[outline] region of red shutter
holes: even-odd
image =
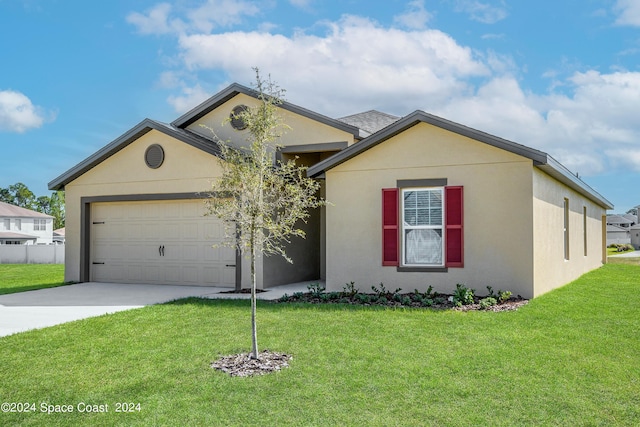
[[[389,189],[382,189],[382,220],[383,224],[382,231],[382,251],[383,255],[382,266],[398,266],[399,262],[398,239],[399,241],[398,230],[399,217],[398,212],[398,188],[391,188]]]
[[[445,186],[446,220],[446,256],[446,267],[463,267],[464,255],[463,222],[463,186]]]

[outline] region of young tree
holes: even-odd
[[[256,317],[256,259],[259,253],[266,255],[277,254],[292,262],[286,253],[286,246],[291,236],[305,237],[305,233],[297,226],[309,217],[309,210],[326,204],[316,196],[320,183],[306,176],[306,168],[296,165],[294,160],[274,162],[279,139],[287,128],[278,112],[278,106],[282,104],[283,91],[269,78],[263,81],[257,68],[255,68],[258,105],[238,113],[233,119],[243,121],[247,130],[249,149],[235,147],[220,141],[222,176],[213,182],[207,203],[208,214],[221,218],[225,223],[226,244],[235,248],[246,258],[250,259],[251,282],[252,359],[258,359]]]

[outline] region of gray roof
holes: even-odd
[[[627,219],[631,221],[633,224],[637,224],[638,222],[638,217],[634,215],[630,214],[623,214],[622,217]]]
[[[206,100],[171,123],[171,125],[180,128],[184,128],[194,123],[221,105],[239,94],[243,94],[251,97],[258,98],[259,92],[239,84],[234,83],[210,98]],[[285,101],[280,106],[281,108],[344,131],[350,133],[358,139],[360,130],[356,127],[341,121],[331,118]]]
[[[37,240],[37,236],[28,235],[19,233],[11,232],[0,232],[0,239],[7,239],[28,240]]]
[[[360,113],[340,118],[338,120],[354,126],[361,129],[361,135],[365,137],[377,132],[399,120],[401,118],[396,116],[374,110],[370,110],[365,112]]]
[[[606,217],[607,224],[632,224],[633,221],[624,217],[625,216],[615,214],[611,214]]]
[[[53,218],[52,216],[21,207],[17,206],[4,202],[0,201],[0,217],[21,218]]]
[[[607,223],[606,228],[607,233],[612,232],[625,232],[625,233],[629,232],[629,230],[615,225],[608,224]]]
[[[427,123],[461,135],[516,154],[532,160],[534,166],[539,168],[549,175],[592,200],[607,209],[613,209],[613,204],[585,183],[556,160],[546,153],[460,124],[418,110],[400,119],[391,125],[336,154],[316,164],[308,169],[308,176],[317,177],[336,166],[420,123]]]
[[[47,187],[51,190],[62,190],[66,184],[72,181],[103,161],[116,153],[147,133],[152,130],[156,130],[186,143],[207,153],[218,156],[221,151],[215,142],[188,130],[178,128],[172,125],[152,120],[147,118],[131,129],[84,160],[50,182]]]

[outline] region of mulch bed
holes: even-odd
[[[304,293],[297,293],[293,295],[287,295],[276,301],[279,303],[284,303],[301,302],[315,304],[345,304],[367,306],[377,306],[401,308],[419,308],[437,310],[476,311],[477,310],[497,312],[508,311],[513,311],[527,304],[530,301],[519,296],[513,297],[503,302],[499,302],[495,305],[484,308],[479,304],[481,297],[474,297],[474,303],[466,305],[458,306],[454,304],[450,295],[440,294],[434,294],[435,296],[428,305],[421,301],[416,301],[416,294],[412,293],[406,294],[396,294],[390,293],[384,294],[384,299],[381,300],[379,295],[373,294],[359,294],[360,296],[365,295],[369,297],[365,302],[356,295],[351,296],[340,292],[319,293],[309,292]]]
[[[250,353],[245,353],[223,356],[210,364],[212,368],[225,372],[232,376],[245,377],[265,374],[278,371],[285,367],[289,366],[289,362],[293,357],[287,354],[274,352],[269,350],[264,350],[258,354],[258,359],[250,359]]]
[[[467,311],[478,310],[498,312],[505,311],[511,311],[516,310],[522,306],[527,304],[530,300],[522,299],[512,299],[502,303],[492,306],[485,308],[481,308],[480,304],[475,304],[465,305],[458,307],[452,307],[453,310],[462,311]]]

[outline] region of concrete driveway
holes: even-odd
[[[84,283],[4,295],[0,295],[0,337],[26,331],[55,325],[67,322],[170,301],[188,297],[217,298],[249,298],[250,294],[236,294],[220,293],[230,288],[213,287],[101,283],[89,282]],[[292,294],[299,291],[307,291],[307,282],[276,287],[256,295],[261,299],[277,299],[285,293]]]

